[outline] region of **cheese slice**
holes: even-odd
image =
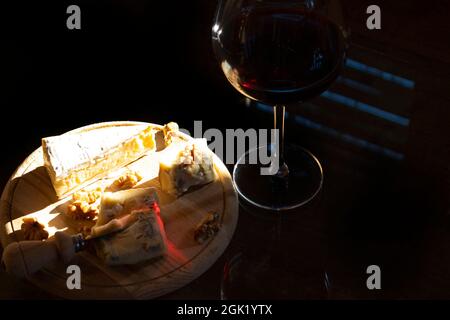
[[[117,265],[129,265],[156,258],[165,254],[167,249],[166,241],[167,241],[166,235],[164,230],[164,226],[159,213],[151,209],[133,211],[128,215],[133,217],[133,223],[125,229],[119,232],[97,239],[96,244],[97,255],[108,265],[112,266]]]
[[[156,189],[151,187],[143,188],[132,189],[114,192],[107,192],[103,193],[101,200],[100,208],[96,223],[91,232],[91,237],[98,237],[109,233],[116,232],[124,228],[131,220],[125,218],[121,221],[120,219],[130,214],[134,210],[140,210],[149,208],[153,208],[155,204],[158,205],[158,199]]]
[[[216,175],[214,170],[213,155],[212,151],[207,146],[206,139],[194,139],[186,142],[175,142],[171,144],[160,153],[160,166],[159,179],[162,190],[173,195],[178,196],[188,191],[191,187],[203,185],[215,181]]]
[[[139,125],[135,126],[128,126],[108,127],[81,133],[68,134],[59,136],[48,137],[42,139],[42,145],[44,157],[44,162],[57,195],[59,199],[95,178],[99,178],[105,175],[109,172],[125,165],[137,159],[147,152],[155,150],[155,146],[154,131],[152,127],[147,125]]]

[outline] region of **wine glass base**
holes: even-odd
[[[233,179],[235,187],[240,197],[251,204],[260,208],[273,211],[277,211],[293,209],[307,204],[318,194],[322,187],[323,181],[323,172],[322,167],[318,159],[310,152],[302,147],[291,145],[286,145],[284,150],[286,162],[289,169],[289,173],[285,187],[280,187],[279,182],[275,176],[261,174],[261,169],[268,167],[260,163],[254,164],[250,164],[250,159],[258,158],[261,147],[252,149],[243,154],[235,165],[233,172]]]

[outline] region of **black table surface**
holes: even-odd
[[[288,142],[308,147],[321,160],[325,173],[324,188],[312,206],[287,213],[283,236],[292,244],[292,254],[314,281],[308,282],[305,298],[358,299],[450,298],[450,232],[449,189],[450,131],[450,24],[447,18],[450,5],[444,1],[377,1],[382,10],[382,30],[370,31],[366,28],[366,9],[370,1],[346,0],[345,5],[347,22],[351,32],[351,43],[345,68],[339,78],[325,94],[301,105],[290,106],[286,126]],[[134,120],[161,123],[176,121],[184,128],[192,129],[194,120],[203,120],[203,128],[268,128],[271,124],[271,115],[253,103],[248,103],[227,83],[211,50],[210,31],[216,1],[200,0],[171,2],[161,1],[81,1],[76,2],[82,10],[82,30],[68,31],[65,24],[68,1],[18,1],[1,8],[6,34],[2,41],[2,92],[0,96],[3,124],[1,128],[3,147],[1,159],[0,184],[4,185],[16,167],[39,145],[41,137],[59,134],[90,123],[115,120]],[[238,226],[232,242],[222,257],[204,274],[187,286],[162,298],[171,299],[216,299],[220,297],[220,282],[225,262],[243,247],[264,238],[265,226],[253,208],[241,207]],[[55,298],[50,294],[0,271],[0,298]],[[366,286],[366,267],[373,264],[380,266],[382,273],[382,289],[369,291]],[[325,276],[330,287],[324,291]]]

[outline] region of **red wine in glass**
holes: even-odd
[[[214,48],[217,56],[221,62],[222,69],[230,83],[242,94],[252,99],[272,105],[287,104],[300,101],[304,101],[318,95],[328,88],[338,75],[345,56],[345,44],[340,27],[326,17],[305,8],[297,7],[284,7],[263,6],[257,7],[245,8],[233,17],[226,21],[213,41]]]

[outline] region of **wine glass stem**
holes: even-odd
[[[284,135],[285,113],[285,106],[280,105],[276,105],[273,107],[274,119],[274,129],[277,130],[279,136],[279,140],[277,141],[278,145],[278,150],[279,168],[276,176],[280,177],[287,178],[289,172],[288,167],[285,161],[284,146],[285,148],[284,139]]]

